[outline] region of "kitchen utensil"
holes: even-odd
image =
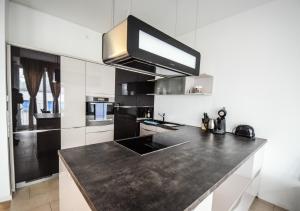
[[[204,113],[203,116],[202,120],[202,124],[201,128],[204,130],[208,130],[208,128],[209,118],[207,113]]]
[[[208,128],[210,130],[214,130],[215,126],[215,120],[213,119],[209,119]]]

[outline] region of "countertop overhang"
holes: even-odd
[[[222,183],[250,157],[266,143],[265,139],[256,138],[254,142],[246,138],[235,136],[231,134],[221,135],[216,135],[209,133],[202,132],[200,128],[189,126],[181,126],[176,130],[155,134],[155,136],[162,136],[172,139],[181,139],[190,142],[174,147],[170,148],[143,156],[141,156],[125,148],[115,142],[109,142],[68,149],[59,151],[59,155],[92,210],[170,210],[174,211],[178,210],[193,209]]]

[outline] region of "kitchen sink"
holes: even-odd
[[[169,127],[173,127],[182,126],[176,123],[162,123],[161,125],[167,126]]]
[[[175,127],[182,126],[184,125],[176,123],[170,122],[169,122],[158,120],[150,119],[152,120],[145,120],[142,122],[150,125],[159,126]]]

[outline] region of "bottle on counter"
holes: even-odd
[[[151,118],[150,110],[148,110],[147,114],[147,118]]]

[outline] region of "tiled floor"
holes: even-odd
[[[249,211],[286,211],[285,209],[278,207],[272,204],[258,198],[256,198],[251,207]]]
[[[59,211],[59,203],[58,182],[58,178],[55,178],[44,182],[20,189],[14,194],[13,199],[10,203],[0,203],[0,211]],[[274,205],[257,198],[256,198],[251,207],[249,211],[285,211],[284,209],[274,206]]]
[[[13,200],[9,203],[10,202],[4,203],[0,203],[0,211],[59,211],[59,201],[58,182],[58,178],[55,178],[44,182],[19,189],[13,196]]]

